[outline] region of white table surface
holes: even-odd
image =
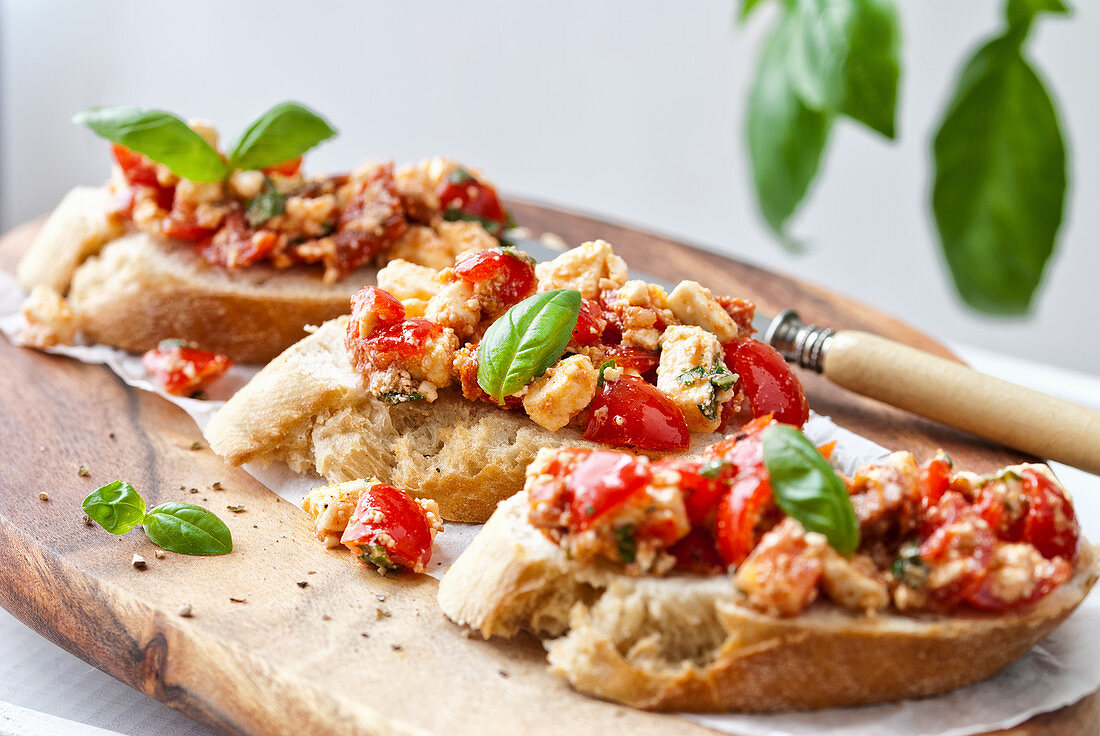
[[[0,735],[83,736],[204,736],[212,733],[179,713],[108,676],[40,636],[0,608]],[[978,370],[1100,410],[1100,378],[1027,361],[963,345],[950,346]],[[1100,540],[1100,478],[1059,464],[1051,464],[1060,478],[1072,491],[1084,531],[1091,538]]]

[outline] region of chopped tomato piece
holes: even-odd
[[[676,569],[683,572],[702,575],[713,575],[722,573],[726,570],[726,566],[716,550],[715,541],[711,535],[705,528],[695,527],[689,534],[670,547],[668,551],[676,560]]]
[[[482,284],[495,303],[491,305],[490,312],[500,312],[536,292],[537,278],[535,274],[534,262],[523,254],[500,248],[492,248],[467,253],[460,256],[454,267],[454,275],[472,284]]]
[[[952,468],[950,459],[941,452],[920,467],[920,493],[924,507],[929,508],[936,505],[950,486]]]
[[[435,322],[421,318],[406,320],[375,330],[365,337],[351,334],[350,323],[346,343],[353,368],[358,371],[364,372],[370,369],[380,369],[388,367],[396,362],[416,357],[424,351],[427,341],[442,335],[443,328]]]
[[[616,381],[606,381],[590,406],[590,413],[583,437],[588,440],[614,446],[631,446],[648,450],[675,450],[688,448],[690,436],[683,415],[674,402],[654,386],[635,376],[625,375]]]
[[[809,407],[802,385],[782,356],[772,347],[755,339],[733,340],[725,346],[727,368],[739,376],[754,416],[758,417],[771,412],[777,421],[801,427],[809,417]]]
[[[302,157],[301,156],[283,162],[273,166],[262,169],[263,173],[268,174],[276,173],[288,177],[293,176],[299,172],[302,164]]]
[[[566,488],[572,491],[570,531],[584,531],[605,514],[624,503],[637,492],[641,491],[652,477],[648,466],[633,456],[625,453],[599,450],[590,453],[575,464],[565,480]]]
[[[145,368],[153,375],[164,390],[175,395],[189,395],[201,387],[204,383],[222,375],[233,365],[233,361],[224,355],[184,346],[177,340],[164,340],[158,347],[143,353],[142,362]]]
[[[481,182],[464,169],[456,168],[439,184],[436,193],[446,217],[450,212],[468,216],[480,221],[492,235],[499,235],[507,225],[509,217],[500,202],[496,191],[491,185]]]
[[[767,533],[738,568],[735,577],[735,584],[746,596],[750,606],[780,616],[793,616],[804,610],[816,597],[824,570],[823,560],[819,550],[812,547],[798,525],[785,522]]]
[[[370,324],[372,328],[366,333],[359,336],[366,337],[378,329],[394,325],[404,321],[406,312],[404,305],[390,293],[377,287],[368,285],[352,296],[351,303],[351,322],[357,323],[356,328],[364,324]],[[352,328],[349,321],[349,335]]]
[[[195,246],[201,257],[209,263],[230,268],[241,268],[257,262],[273,250],[279,241],[279,235],[272,230],[260,230],[253,232],[248,226],[243,213],[239,210],[233,210],[226,217],[221,228],[212,236],[195,242]]]
[[[718,551],[727,565],[736,565],[741,563],[757,545],[763,532],[759,527],[773,501],[769,478],[765,474],[751,474],[737,479],[718,505],[716,521],[716,535]]]
[[[679,476],[678,484],[683,494],[683,498],[689,521],[694,525],[705,525],[713,516],[721,498],[728,490],[735,471],[734,464],[721,460],[701,461],[675,458],[654,462],[651,467],[654,474],[663,471],[675,471]]]
[[[143,155],[119,144],[113,144],[112,153],[124,176],[131,185],[138,184],[152,186],[159,186],[155,165],[152,161]]]
[[[976,607],[986,610],[1003,611],[1028,605],[1044,597],[1072,576],[1072,567],[1062,556],[1051,559],[1043,559],[1032,567],[1033,561],[1027,560],[1029,567],[1027,581],[1020,581],[1020,570],[1009,570],[1007,574],[1002,576],[996,562],[977,590],[967,598],[967,602]]]
[[[615,345],[608,350],[607,357],[614,360],[619,368],[636,370],[643,378],[656,380],[656,369],[659,363],[659,356],[655,353],[641,348],[630,346]]]
[[[372,564],[382,569],[408,568],[416,572],[422,571],[431,558],[432,546],[431,526],[426,511],[403,491],[392,486],[379,483],[372,486],[361,496],[340,542],[350,548],[364,564]]]
[[[161,221],[161,230],[163,235],[167,237],[194,241],[201,240],[212,235],[218,229],[214,227],[201,226],[195,219],[195,212],[193,207],[174,206],[166,217]]]
[[[929,567],[928,590],[934,600],[943,608],[950,608],[976,594],[991,567],[996,536],[974,508],[958,492],[948,491],[936,506],[929,510],[928,526],[932,531],[922,541],[919,548],[919,556]]]
[[[578,345],[590,345],[599,341],[607,324],[607,320],[599,303],[591,299],[583,298],[577,322],[572,334],[572,341]]]
[[[1031,468],[1022,468],[1023,492],[1029,502],[1021,540],[1032,545],[1047,559],[1060,557],[1073,561],[1077,556],[1080,538],[1080,527],[1072,504],[1061,489],[1044,474]]]

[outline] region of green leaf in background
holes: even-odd
[[[810,109],[800,100],[789,79],[786,61],[790,49],[793,24],[786,16],[769,36],[763,48],[750,94],[746,128],[749,155],[759,207],[766,221],[775,233],[782,235],[787,221],[805,196],[818,170],[822,154],[832,123],[832,115]]]
[[[932,207],[942,246],[957,290],[967,304],[982,311],[1010,315],[1027,314],[1053,249],[1063,216],[1066,188],[1065,147],[1057,113],[1044,85],[1020,51],[1026,25],[986,44],[966,64],[934,142],[934,176]]]
[[[478,384],[486,393],[499,402],[517,391],[542,374],[561,357],[570,340],[578,318],[581,305],[581,294],[578,290],[557,289],[532,296],[513,306],[489,327],[478,348]]]
[[[273,166],[296,158],[323,141],[333,137],[337,132],[326,120],[308,108],[293,102],[284,102],[272,108],[255,121],[241,136],[229,157],[229,164],[233,169],[252,170]]]
[[[757,6],[766,0],[741,0],[741,8],[739,14],[739,19],[742,21],[746,20]]]
[[[799,522],[806,530],[823,534],[835,550],[849,556],[858,548],[860,539],[859,525],[845,484],[811,442],[798,430],[787,425],[775,424],[766,428],[761,435],[763,457],[775,499],[782,511]]]
[[[1008,0],[1006,7],[1006,19],[1010,25],[1016,26],[1030,22],[1034,16],[1041,12],[1048,12],[1060,14],[1065,14],[1069,12],[1069,7],[1061,0]]]
[[[188,555],[217,555],[232,552],[232,541],[229,529],[216,515],[199,506],[177,502],[167,502],[154,507],[141,522],[150,541],[166,550]]]
[[[95,107],[75,115],[72,122],[85,125],[98,135],[146,156],[152,160],[166,166],[178,176],[198,182],[220,181],[228,172],[220,155],[197,133],[182,120],[171,113],[130,106],[114,107]]]
[[[145,502],[138,492],[128,483],[116,480],[101,487],[89,494],[82,502],[82,509],[87,516],[109,532],[116,535],[124,534],[140,523],[145,515]]]
[[[897,93],[900,75],[900,47],[901,35],[895,6],[891,0],[854,0],[854,11],[849,26],[849,52],[842,71],[844,88],[840,112],[854,120],[864,124],[893,141],[896,136]]]
[[[819,111],[835,111],[839,106],[843,91],[842,71],[849,53],[850,43],[848,30],[855,8],[855,0],[798,0],[788,12],[790,33],[787,61],[790,83],[803,103],[809,108]]]

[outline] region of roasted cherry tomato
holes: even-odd
[[[164,340],[157,347],[143,354],[142,361],[145,368],[153,375],[164,390],[175,395],[190,395],[205,382],[221,376],[233,365],[233,361],[224,355],[184,346],[179,340]]]
[[[489,312],[500,312],[536,292],[537,284],[534,263],[528,256],[501,248],[492,248],[467,253],[459,257],[454,268],[454,275],[472,284],[483,284],[486,292],[494,303],[489,306]]]
[[[590,345],[599,341],[607,324],[607,320],[599,303],[591,299],[583,298],[577,322],[572,334],[572,341],[578,345]]]
[[[341,543],[349,547],[364,564],[372,564],[384,570],[402,567],[421,573],[430,560],[432,549],[431,526],[426,511],[403,491],[388,485],[379,483],[373,485],[361,496],[341,539]]]
[[[1062,490],[1041,472],[1026,467],[1021,470],[1024,494],[1028,502],[1028,510],[1024,522],[1022,541],[1032,544],[1045,558],[1061,557],[1071,561],[1077,557],[1080,535],[1080,529],[1073,506]]]
[[[733,340],[725,346],[727,368],[739,376],[754,416],[772,413],[777,421],[800,427],[808,420],[809,409],[806,397],[800,382],[782,356],[772,347],[754,339]]]
[[[508,215],[502,206],[495,190],[491,185],[481,182],[463,168],[456,168],[441,182],[436,192],[446,217],[450,213],[459,213],[479,219],[491,234],[498,235],[503,231],[508,221]]]
[[[302,156],[285,161],[274,166],[262,169],[263,173],[268,174],[276,173],[288,177],[293,176],[299,172],[302,164]]]
[[[668,551],[676,560],[675,569],[682,572],[704,575],[713,575],[722,573],[726,570],[726,566],[716,550],[715,541],[711,535],[705,528],[695,527],[683,538],[670,547]]]
[[[159,186],[155,165],[150,159],[122,145],[115,144],[111,147],[113,155],[127,181],[131,184],[138,184],[152,186]]]
[[[603,515],[622,504],[636,493],[643,489],[652,476],[648,466],[627,453],[597,450],[591,452],[574,465],[565,481],[567,489],[572,491],[570,531],[577,532],[586,530]]]
[[[974,508],[957,492],[947,491],[938,504],[929,510],[928,523],[931,533],[926,535],[919,547],[919,556],[931,570],[928,591],[934,600],[944,608],[952,607],[976,594],[989,572],[992,562],[996,536]],[[946,571],[941,581],[936,571],[941,568]]]
[[[674,402],[654,386],[635,376],[625,375],[616,381],[607,381],[592,402],[588,421],[583,436],[588,440],[614,446],[631,446],[648,450],[678,450],[687,448],[690,437],[683,415]]]

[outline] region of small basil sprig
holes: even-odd
[[[224,161],[219,153],[177,116],[168,112],[131,106],[91,108],[74,116],[73,122],[87,126],[99,136],[126,147],[168,167],[176,175],[197,182],[212,182],[222,180],[235,170],[262,169],[296,158],[338,132],[316,113],[297,103],[285,102],[272,108],[251,124],[234,145],[228,161]]]
[[[782,511],[799,522],[809,531],[823,534],[834,549],[845,555],[850,555],[858,548],[860,537],[856,516],[845,484],[809,440],[798,430],[786,425],[771,425],[764,430],[761,437],[763,456],[776,502]]]
[[[219,181],[228,175],[229,171],[219,154],[196,132],[177,116],[167,112],[130,106],[114,107],[95,107],[75,115],[72,122],[85,125],[98,135],[115,143],[142,154],[152,160],[163,164],[180,177],[199,182]]]
[[[297,103],[285,102],[272,108],[255,121],[241,136],[230,154],[228,164],[231,169],[245,170],[262,169],[296,158],[320,143],[336,135],[337,131],[325,120],[313,111]]]
[[[121,481],[113,481],[92,492],[82,501],[82,508],[87,516],[112,534],[121,535],[141,524],[151,542],[167,550],[188,555],[212,555],[225,554],[233,550],[230,530],[216,515],[201,507],[191,504],[175,502],[160,504],[146,513],[144,500],[131,484]]]
[[[542,374],[562,356],[576,325],[581,305],[581,294],[578,290],[558,289],[529,297],[512,307],[489,327],[478,348],[478,384],[491,397],[499,402],[517,391]]]
[[[285,212],[286,196],[279,192],[270,178],[265,177],[262,192],[249,202],[245,215],[250,226],[255,228],[272,218],[281,215]]]

